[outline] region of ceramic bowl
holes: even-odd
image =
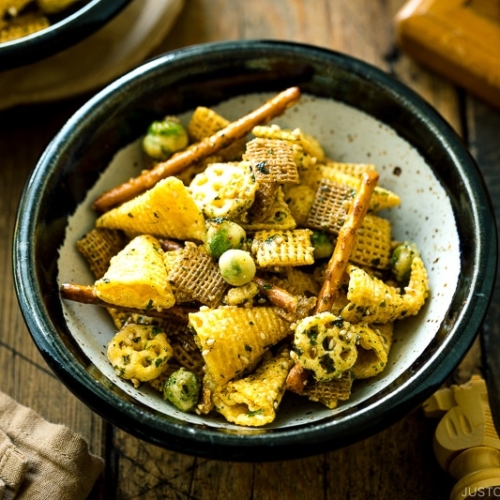
[[[112,2],[104,0],[90,0],[84,3],[79,3],[63,12],[51,17],[51,23],[49,27],[30,35],[0,44],[0,71],[26,65],[40,60],[62,51],[82,40],[102,27],[122,10],[132,0],[113,0]]]
[[[16,288],[23,315],[33,339],[51,368],[68,388],[102,417],[137,437],[178,452],[227,460],[277,460],[316,454],[353,443],[392,424],[424,401],[452,372],[473,342],[486,312],[492,290],[496,265],[495,226],[488,194],[478,168],[455,132],[429,104],[391,76],[365,63],[342,54],[307,45],[270,41],[238,41],[199,45],[168,53],[148,62],[109,85],[73,115],[49,145],[34,170],[21,199],[13,249]],[[142,386],[138,389],[116,376],[106,358],[106,346],[115,331],[104,309],[61,300],[58,288],[62,282],[89,283],[94,281],[74,248],[75,241],[91,228],[96,217],[90,205],[97,195],[139,173],[143,166],[138,142],[152,120],[167,114],[186,118],[197,105],[210,106],[232,120],[260,105],[269,97],[291,86],[301,87],[301,101],[274,121],[289,128],[299,127],[318,138],[329,156],[344,162],[375,163],[380,173],[380,183],[401,196],[401,206],[386,213],[393,225],[394,239],[412,239],[420,248],[429,272],[431,295],[423,311],[397,329],[387,368],[378,378],[355,382],[351,398],[333,410],[291,394],[286,396],[275,422],[262,428],[241,428],[213,417],[181,413]]]

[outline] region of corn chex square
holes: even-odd
[[[351,261],[359,265],[364,266],[374,267],[378,269],[388,269],[391,264],[392,245],[391,236],[391,225],[388,220],[368,213],[363,220],[361,227],[357,230],[356,239],[350,258]]]
[[[230,122],[225,118],[213,110],[203,106],[198,106],[195,110],[187,126],[187,131],[190,137],[195,141],[199,141],[206,137],[210,136],[229,125]]]
[[[102,277],[108,269],[111,258],[119,252],[126,245],[126,240],[121,231],[94,227],[86,234],[76,242],[77,249],[87,262],[94,276],[98,279]]]
[[[318,140],[312,136],[303,132],[299,127],[293,130],[287,129],[283,129],[276,124],[271,125],[257,126],[253,128],[252,133],[257,137],[276,139],[285,140],[300,146],[303,151],[307,154],[321,161],[325,158],[325,154]]]
[[[312,232],[308,229],[295,229],[293,230],[265,230],[256,232],[252,241],[251,247],[251,251],[254,256],[259,267],[290,266],[296,266],[309,265],[314,263],[314,248],[311,242],[311,236]]]

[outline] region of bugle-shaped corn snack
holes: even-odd
[[[409,284],[405,287],[403,292],[375,277],[371,276],[364,270],[351,264],[347,269],[349,276],[349,286],[347,297],[349,303],[341,312],[342,317],[351,321],[361,321],[369,323],[386,323],[402,319],[417,314],[426,301],[429,291],[428,276],[422,260],[419,256],[415,256],[411,265],[411,272]]]
[[[167,277],[167,273],[160,244],[156,238],[148,235],[140,235],[135,238],[121,251],[111,259],[110,267],[102,278],[95,282],[96,296],[109,304],[144,310],[153,309],[168,309],[174,305],[175,299]]]
[[[127,232],[139,234],[151,234],[158,237],[202,241],[205,233],[205,223],[203,215],[183,183],[175,177],[170,177],[159,182],[151,189],[124,204],[105,213],[96,220],[96,226],[111,229],[120,229]]]
[[[254,373],[236,381],[231,381],[213,394],[212,399],[217,411],[223,415],[228,421],[241,425],[256,427],[265,425],[274,421],[276,413],[285,391],[287,375],[294,362],[290,357],[289,349],[284,349],[276,356],[264,361],[261,365],[257,367]]]
[[[240,308],[232,306],[224,306],[216,309],[201,308],[200,312],[189,314],[189,323],[196,333],[198,343],[206,364],[207,373],[217,385],[223,385],[242,373],[253,364],[270,348],[290,333],[290,324],[283,319],[271,307]]]
[[[352,374],[355,379],[362,379],[372,377],[381,373],[387,366],[389,352],[392,342],[393,322],[376,325],[370,325],[369,327],[363,328],[360,332],[358,348],[358,357],[352,369]]]

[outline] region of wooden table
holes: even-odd
[[[26,329],[17,302],[12,283],[11,244],[17,205],[24,183],[45,147],[64,122],[89,96],[80,96],[63,102],[18,107],[0,113],[0,228],[0,274],[3,285],[0,290],[0,389],[38,412],[49,421],[65,424],[86,438],[92,451],[105,459],[106,467],[90,498],[95,499],[259,499],[366,499],[371,498],[446,499],[455,481],[437,465],[432,448],[432,439],[436,421],[428,419],[419,408],[396,424],[372,437],[343,449],[304,459],[277,463],[234,463],[201,459],[170,452],[137,439],[104,421],[73,396],[52,373],[39,354]],[[495,169],[500,159],[499,141],[500,113],[473,98],[444,79],[425,70],[399,51],[395,44],[393,16],[405,2],[398,0],[186,0],[186,5],[174,28],[157,53],[192,44],[226,39],[251,38],[283,39],[310,43],[344,52],[375,65],[392,74],[414,89],[439,110],[464,139],[481,167],[496,204],[496,211],[500,210],[500,178]],[[479,342],[455,375],[454,382],[464,382],[479,366]],[[499,313],[493,309],[485,326],[491,331],[500,326]]]

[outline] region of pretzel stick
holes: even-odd
[[[298,100],[300,96],[300,88],[292,87],[275,96],[255,110],[228,125],[228,126],[209,137],[202,140],[194,146],[176,154],[167,160],[159,163],[150,170],[146,170],[138,176],[104,193],[94,201],[93,207],[96,211],[104,212],[115,206],[131,199],[152,187],[160,180],[172,175],[177,174],[193,163],[213,154],[226,146],[250,133],[254,126],[264,123],[281,114]]]
[[[355,196],[345,221],[339,232],[337,242],[326,271],[325,280],[320,291],[314,312],[316,314],[331,309],[337,297],[348,262],[349,258],[354,246],[356,238],[356,233],[361,225],[368,208],[371,196],[377,184],[379,176],[377,172],[365,172],[360,187]]]
[[[146,310],[124,307],[105,302],[96,295],[95,287],[91,286],[65,283],[60,286],[60,291],[62,298],[84,304],[90,304],[114,309],[133,314],[139,314],[144,316],[155,317],[165,319],[170,319],[185,323],[188,323],[188,313],[197,311],[195,309],[191,309],[174,306],[170,308],[162,310],[152,309]]]
[[[260,293],[264,295],[275,305],[281,307],[287,311],[292,313],[296,312],[298,300],[296,296],[293,295],[284,289],[268,282],[262,278],[254,277],[253,281],[258,285]]]
[[[161,246],[164,251],[168,251],[181,250],[185,246],[179,242],[175,240],[167,239],[159,239]]]
[[[297,394],[302,394],[307,383],[309,376],[308,372],[298,363],[295,363],[289,372],[286,381],[286,389],[293,392]]]

